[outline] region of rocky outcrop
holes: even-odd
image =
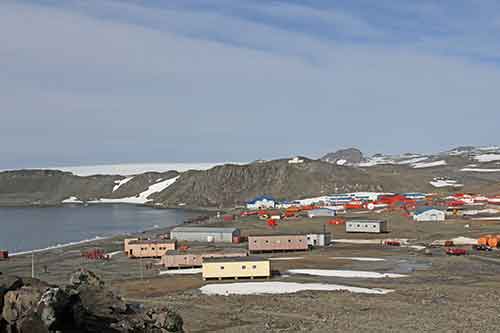
[[[345,149],[339,150],[338,151],[324,155],[321,160],[326,162],[341,165],[355,165],[359,163],[363,160],[363,156],[362,152],[358,149],[354,148],[349,148]]]
[[[0,276],[0,294],[2,301],[0,324],[0,332],[51,332],[55,331],[64,332],[155,332],[183,332],[183,319],[176,313],[167,307],[162,307],[144,310],[142,306],[127,304],[123,299],[112,292],[98,276],[87,270],[81,269],[74,273],[70,280],[70,285],[64,288],[49,285],[35,279],[28,279],[24,280],[16,277]]]

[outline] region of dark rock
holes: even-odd
[[[101,288],[105,285],[104,281],[94,273],[83,268],[81,268],[72,274],[70,278],[70,284],[77,288],[81,286],[88,286],[92,287]]]
[[[4,299],[4,304],[2,313],[3,315],[3,319],[10,324],[14,324],[24,316],[28,314],[38,303],[44,291],[38,288],[29,286],[24,286],[18,289],[9,291],[5,294]]]
[[[21,287],[23,283],[22,282],[22,281],[19,277],[3,275],[0,275],[0,324],[3,318],[2,311],[4,303],[4,295],[9,291],[17,289]]]
[[[153,309],[148,311],[147,314],[152,320],[154,328],[158,328],[166,331],[167,332],[183,332],[183,320],[178,314],[173,311],[169,309],[164,307],[165,308],[159,308]]]
[[[36,310],[44,324],[49,330],[60,330],[68,326],[71,326],[71,316],[70,307],[71,299],[70,295],[60,288],[50,288],[42,295]]]

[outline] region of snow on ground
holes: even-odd
[[[245,282],[241,283],[208,284],[200,288],[200,290],[203,294],[212,295],[241,295],[264,294],[279,294],[294,293],[307,290],[324,291],[348,291],[354,293],[359,293],[383,295],[392,292],[392,290],[377,288],[366,288],[332,284],[310,283],[280,282]]]
[[[193,268],[189,269],[179,269],[173,270],[161,271],[160,270],[159,275],[166,275],[185,274],[200,274],[202,273],[202,269],[200,268]]]
[[[372,157],[367,160],[367,161],[359,163],[358,165],[361,167],[369,167],[378,165],[389,164],[395,164],[395,161],[384,156],[380,156],[382,157]]]
[[[117,251],[113,252],[107,253],[105,255],[110,257],[110,258],[118,254],[123,253],[123,251]]]
[[[130,176],[148,172],[164,172],[174,170],[181,172],[189,170],[206,170],[218,165],[229,164],[247,164],[243,162],[220,162],[206,163],[148,163],[126,164],[110,164],[98,165],[76,166],[44,167],[38,167],[32,169],[43,169],[67,171],[79,176],[87,176],[99,174],[108,175],[115,175]]]
[[[384,241],[392,240],[393,241],[398,241],[402,244],[406,244],[408,243],[408,239],[398,239],[392,238],[390,239],[334,239],[330,242],[333,243],[338,243],[359,244],[380,244],[384,243]]]
[[[437,188],[448,187],[462,187],[463,185],[464,184],[460,184],[455,180],[444,180],[441,179],[437,180],[433,180],[429,182],[431,185]]]
[[[420,168],[426,168],[439,166],[443,166],[447,164],[445,160],[437,160],[439,161],[430,162],[426,162],[416,163],[412,164],[412,167],[417,169]]]
[[[72,196],[68,198],[63,200],[62,203],[84,203],[76,197],[74,196]]]
[[[412,164],[424,161],[428,159],[430,157],[425,156],[423,157],[418,157],[406,160],[400,161],[399,160],[396,164],[402,165],[411,164]]]
[[[113,188],[112,192],[114,192],[120,188],[120,187],[133,179],[135,177],[131,176],[133,177],[128,177],[121,180],[119,180],[115,181],[115,185],[116,184]]]
[[[473,158],[479,162],[485,162],[500,161],[500,154],[481,154],[483,155],[478,155]]]
[[[347,162],[347,160],[343,159],[339,159],[341,160],[337,160],[336,163],[338,165],[345,165]]]
[[[131,197],[119,198],[115,199],[103,198],[93,201],[89,201],[89,203],[124,203],[139,204],[143,204],[149,201],[148,197],[153,194],[160,192],[164,190],[173,184],[181,176],[178,176],[173,178],[158,182],[148,187],[148,189],[140,193],[139,195]]]
[[[458,237],[451,239],[454,245],[462,246],[463,245],[476,245],[477,243],[477,239],[475,238],[470,238],[461,236],[459,237]],[[432,242],[431,245],[439,245],[443,246],[445,244],[446,240],[436,240]]]
[[[391,273],[381,273],[369,271],[340,270],[313,269],[292,269],[287,272],[291,274],[298,274],[318,276],[329,277],[355,278],[397,278],[406,277],[406,275]]]
[[[379,261],[383,261],[387,260],[382,258],[366,257],[330,257],[330,259],[339,260],[347,260],[360,261],[375,262]]]
[[[277,257],[273,258],[269,258],[269,260],[273,261],[290,260],[299,260],[304,258],[302,257]]]
[[[500,169],[490,169],[472,168],[463,168],[459,170],[461,171],[468,172],[500,172]]]
[[[25,251],[13,253],[9,253],[9,256],[15,256],[28,254],[35,253],[45,252],[51,250],[64,248],[76,245],[79,245],[91,242],[94,242],[98,240],[103,240],[107,238],[105,237],[96,236],[96,237],[89,239],[79,240],[81,241],[70,242],[63,244],[59,244],[40,249]]]

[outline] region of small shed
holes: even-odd
[[[332,217],[336,216],[336,212],[334,209],[322,208],[317,208],[308,211],[307,214],[309,218],[318,217]]]
[[[383,220],[350,220],[346,222],[346,232],[373,233],[382,233],[387,232],[387,221]]]
[[[329,233],[313,233],[311,234],[307,234],[307,239],[308,245],[313,247],[318,246],[326,246],[330,244],[331,240],[331,234]]]
[[[416,221],[444,221],[446,217],[446,213],[444,211],[437,209],[429,207],[424,207],[426,208],[421,208],[416,210],[412,218]]]
[[[4,260],[8,259],[9,255],[8,251],[6,250],[0,250],[0,260]]]
[[[240,235],[240,230],[237,228],[204,227],[203,227],[177,227],[172,229],[170,233],[170,238],[180,241],[185,241],[208,242],[217,242],[232,243],[235,239],[239,239]]]
[[[276,205],[276,201],[273,197],[267,196],[260,196],[246,202],[246,208],[252,210],[265,209],[270,208],[274,208]]]
[[[270,263],[268,259],[257,257],[248,257],[222,258],[203,259],[202,268],[202,276],[204,280],[209,279],[218,279],[220,280],[226,278],[236,279],[243,278],[269,278],[271,274]]]
[[[308,245],[307,236],[304,234],[271,234],[269,235],[256,235],[248,236],[248,247],[249,251],[254,253],[261,252],[286,251],[303,251],[308,250]]]

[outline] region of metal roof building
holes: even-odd
[[[430,207],[425,207],[416,210],[412,218],[416,221],[444,221],[446,216],[445,212],[441,210]]]
[[[171,239],[182,241],[214,242],[222,242],[231,243],[240,236],[240,230],[236,228],[203,227],[175,227],[170,233]]]
[[[387,232],[387,221],[383,220],[350,220],[346,222],[346,232],[375,233],[382,233]]]

